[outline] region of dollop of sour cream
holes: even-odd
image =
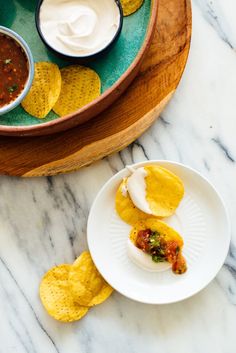
[[[54,49],[66,55],[77,56],[84,56],[91,55],[105,48],[112,40],[117,32],[120,22],[120,14],[119,9],[114,0],[44,0],[40,8],[39,18],[41,31],[47,42]]]
[[[146,199],[146,183],[145,179],[147,175],[147,174],[146,170],[142,167],[141,168],[135,169],[132,174],[128,179],[127,183],[127,187],[130,197],[132,200],[135,206],[144,212],[148,214],[152,214],[152,212],[148,203]]]
[[[127,245],[127,249],[128,255],[132,262],[136,265],[145,270],[152,272],[160,272],[165,271],[171,268],[171,264],[168,262],[163,262],[157,263],[153,261],[150,255],[145,253],[134,245],[130,239],[128,239]]]

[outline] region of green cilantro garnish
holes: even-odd
[[[8,91],[11,93],[17,90],[18,89],[18,85],[17,84],[13,84],[13,85],[8,87]]]
[[[158,255],[152,255],[152,259],[153,261],[158,263],[161,262],[165,262],[166,260],[164,256]]]
[[[162,262],[166,261],[165,255],[165,251],[162,246],[161,241],[161,236],[159,232],[155,231],[150,235],[149,240],[149,245],[150,249],[149,252],[152,257],[152,260],[155,262]]]
[[[153,248],[160,247],[160,235],[156,230],[154,233],[153,231],[149,239],[150,247]]]

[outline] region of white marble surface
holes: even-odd
[[[135,143],[122,152],[73,174],[51,178],[23,179],[1,177],[0,190],[0,342],[0,353],[88,353],[155,353],[200,353],[204,352],[225,353],[233,353],[236,349],[236,207],[236,146],[235,142],[236,130],[236,4],[235,0],[193,0],[193,35],[191,51],[187,67],[180,85],[172,101],[154,126]],[[127,164],[147,159],[168,159],[185,163],[197,169],[212,181],[221,193],[229,209],[232,225],[232,242],[230,252],[224,266],[214,281],[204,290],[192,298],[180,303],[167,306],[151,306],[135,303],[116,293],[104,304],[91,310],[87,316],[79,322],[65,325],[55,321],[48,316],[42,307],[38,297],[38,288],[40,277],[51,266],[65,262],[72,262],[76,255],[86,248],[86,222],[90,206],[98,190],[110,176]]]

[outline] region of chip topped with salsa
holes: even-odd
[[[4,34],[0,34],[0,108],[10,103],[16,99],[24,89],[29,73],[28,63],[26,55],[20,45],[12,38]]]
[[[183,240],[180,234],[166,223],[155,218],[150,218],[145,220],[137,222],[135,226],[132,229],[130,235],[130,239],[133,244],[144,253],[150,255],[153,262],[158,263],[167,262],[171,264],[173,273],[178,274],[184,274],[187,270],[187,266],[186,261],[182,254]]]

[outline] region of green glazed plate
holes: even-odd
[[[134,61],[145,41],[146,34],[150,21],[150,17],[152,6],[151,0],[145,0],[141,8],[135,13],[130,16],[124,18],[123,28],[120,37],[107,55],[88,65],[98,73],[101,79],[102,85],[102,94],[114,85],[127,70]],[[35,24],[35,9],[38,1],[33,0],[0,0],[0,25],[8,27],[20,34],[28,44],[32,52],[35,62],[40,61],[48,61],[56,63],[61,67],[69,65],[69,63],[58,58],[44,46],[37,32]],[[43,124],[56,119],[63,119],[58,117],[54,112],[50,112],[45,119],[37,119],[26,113],[22,107],[19,106],[10,112],[0,117],[0,125],[12,127],[29,127],[35,125]]]

